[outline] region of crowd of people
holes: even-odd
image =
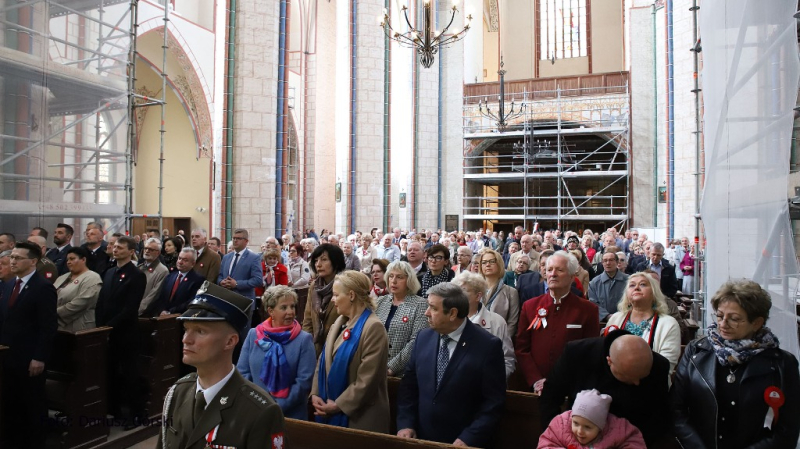
[[[757,442],[772,442],[758,447],[794,447],[800,433],[800,380],[797,359],[783,350],[767,326],[771,298],[758,284],[745,280],[728,282],[712,298],[717,321],[681,353],[683,319],[676,295],[691,292],[696,258],[686,237],[663,245],[632,229],[620,234],[612,227],[602,234],[516,229],[506,237],[503,233],[382,230],[346,235],[309,230],[301,236],[268,237],[256,253],[247,229],[235,229],[227,246],[201,229],[192,230],[188,241],[181,230],[174,236],[154,230],[138,237],[104,233],[100,223],[87,225],[83,245],[72,247],[74,229],[59,223],[48,248],[48,231],[35,227],[25,241],[0,233],[0,344],[12,347],[5,363],[10,380],[4,383],[3,399],[25,409],[5,421],[11,428],[30,429],[46,411],[43,376],[56,329],[74,332],[101,326],[111,326],[108,366],[111,413],[136,427],[136,416],[145,416],[144,387],[136,362],[139,349],[136,328],[137,318],[179,314],[188,322],[201,319],[191,308],[210,310],[195,299],[211,285],[242,299],[249,313],[232,349],[225,339],[225,357],[233,356],[236,374],[269,394],[286,417],[308,419],[309,403],[318,422],[383,433],[390,431],[387,377],[401,377],[397,401],[397,435],[479,448],[490,445],[503,409],[506,387],[515,381],[540,397],[543,434],[537,447],[643,447],[677,439],[685,447],[748,447]],[[184,338],[199,338],[188,329]]]

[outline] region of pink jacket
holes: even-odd
[[[546,430],[540,437],[537,449],[582,449],[586,448],[595,449],[647,449],[641,432],[626,419],[609,414],[606,426],[595,441],[587,446],[580,445],[571,430],[571,411],[566,411],[553,419]]]

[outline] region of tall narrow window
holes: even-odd
[[[587,56],[587,31],[586,0],[539,0],[539,10],[540,32],[539,38],[541,59],[553,61],[559,59]]]

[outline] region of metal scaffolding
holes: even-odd
[[[3,126],[0,130],[0,229],[19,233],[26,232],[33,226],[52,227],[61,220],[81,230],[86,221],[102,221],[108,229],[127,229],[128,220],[133,213],[133,147],[136,123],[133,112],[134,103],[163,105],[163,99],[139,101],[135,91],[135,49],[138,0],[33,0],[20,2],[0,1],[0,116]]]
[[[505,94],[505,101],[525,104],[525,112],[501,132],[491,119],[480,115],[478,103],[487,96],[465,96],[463,112],[464,140],[464,186],[463,207],[464,227],[490,229],[499,224],[522,225],[529,229],[534,222],[544,226],[561,228],[564,222],[569,222],[569,227],[604,226],[625,227],[629,218],[630,187],[629,178],[629,95],[626,86],[575,88]]]

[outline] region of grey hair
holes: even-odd
[[[12,253],[12,251],[11,250],[7,250],[0,253],[0,259],[4,258],[5,257],[9,257]]]
[[[462,251],[470,256],[470,259],[473,255],[473,251],[467,246],[458,246],[460,247],[456,250],[456,254],[460,253]]]
[[[275,285],[267,288],[262,297],[263,310],[268,313],[268,309],[277,307],[279,301],[284,298],[289,297],[293,299],[295,306],[298,304],[298,296],[294,289],[283,285]]]
[[[432,287],[427,291],[428,295],[435,295],[442,298],[442,302],[443,312],[448,315],[451,309],[456,308],[458,312],[457,315],[458,318],[466,318],[469,312],[469,301],[466,295],[459,285],[451,282],[443,282]]]
[[[407,278],[407,288],[410,294],[415,295],[418,293],[421,288],[421,284],[416,275],[415,271],[408,262],[402,261],[394,261],[387,266],[384,275],[384,280],[388,285],[389,281],[389,276],[391,272],[398,272],[405,275]]]
[[[234,230],[233,234],[244,234],[244,238],[248,240],[249,240],[249,232],[247,229],[241,228],[239,228]]]
[[[150,238],[148,238],[145,242],[145,246],[149,245],[151,243],[156,243],[158,246],[158,251],[161,251],[162,247],[162,243],[160,239],[152,237]]]
[[[207,238],[207,232],[205,229],[201,228],[196,228],[191,231],[192,235],[194,233],[198,233],[202,235],[202,237]]]
[[[623,252],[621,251],[616,253],[618,260],[618,262],[624,260],[627,262],[627,255]]]
[[[562,250],[554,252],[549,259],[551,259],[554,257],[561,257],[567,261],[568,273],[571,277],[572,276],[576,275],[579,269],[579,263],[576,257],[569,252]]]
[[[656,242],[651,245],[651,251],[654,250],[658,250],[665,251],[664,245],[659,242]]]
[[[463,271],[453,279],[452,283],[459,285],[462,289],[467,288],[475,292],[483,294],[488,288],[488,283],[480,274],[467,271]]]
[[[190,247],[183,247],[180,252],[181,253],[190,253],[192,256],[194,262],[196,262],[197,258],[197,254],[196,250]]]
[[[280,243],[277,238],[273,236],[270,236],[265,239],[265,243],[270,243],[270,242],[274,243],[279,246],[280,246]]]

